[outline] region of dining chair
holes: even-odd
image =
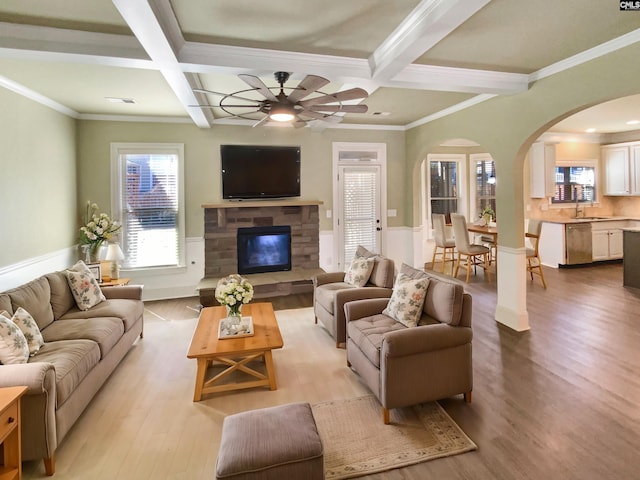
[[[469,283],[471,268],[474,267],[474,274],[476,266],[481,266],[485,271],[486,280],[490,282],[490,266],[489,262],[490,248],[483,245],[475,244],[470,244],[469,239],[469,234],[465,217],[459,214],[452,214],[451,217],[453,228],[456,248],[458,252],[456,264],[453,277],[457,277],[462,257],[466,257],[466,262],[462,265],[466,270],[466,282]]]
[[[529,272],[532,282],[534,278],[533,275],[535,274],[540,276],[543,286],[546,290],[546,283],[544,277],[541,260],[539,254],[539,244],[541,235],[542,221],[538,220],[530,219],[525,237],[531,239],[531,246],[526,247],[527,272]]]
[[[445,216],[444,214],[432,214],[432,219],[435,237],[435,245],[431,265],[432,269],[435,270],[436,255],[441,255],[442,265],[441,273],[444,273],[446,262],[452,262],[452,267],[455,260],[455,242],[450,227],[446,225]],[[438,249],[442,249],[442,252],[438,253]],[[448,253],[452,256],[448,260]]]

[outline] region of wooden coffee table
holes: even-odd
[[[203,394],[222,392],[264,386],[268,386],[272,391],[277,389],[271,350],[283,347],[283,342],[271,302],[245,304],[242,309],[242,316],[251,316],[255,332],[253,336],[237,338],[218,339],[218,325],[221,319],[226,318],[226,308],[221,306],[203,308],[186,357],[197,359],[197,370],[194,397],[194,402],[201,400]],[[265,374],[248,365],[251,361],[264,359]],[[243,372],[251,378],[246,381],[239,381],[230,377],[235,372]],[[210,367],[223,370],[207,379]]]

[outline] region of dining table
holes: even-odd
[[[472,233],[478,234],[484,236],[491,236],[494,248],[496,248],[495,256],[494,260],[490,258],[491,260],[495,261],[496,265],[496,276],[497,274],[497,256],[498,234],[498,230],[497,226],[493,225],[494,226],[485,224],[483,225],[468,223],[467,226],[467,230]]]

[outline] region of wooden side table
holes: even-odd
[[[120,278],[118,279],[112,279],[109,281],[105,281],[100,283],[101,288],[102,287],[119,286],[124,286],[129,284],[130,280],[129,278]]]
[[[0,478],[3,480],[20,480],[22,476],[21,449],[20,399],[27,390],[26,386],[14,387],[0,388],[0,441],[3,451],[3,462],[0,468]]]

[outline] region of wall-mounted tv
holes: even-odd
[[[294,197],[300,196],[300,169],[301,147],[294,146],[221,145],[222,187],[222,198],[227,199],[248,199]]]

